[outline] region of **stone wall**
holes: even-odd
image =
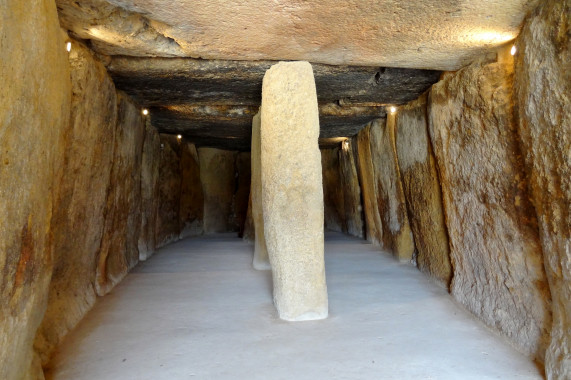
[[[343,232],[344,219],[344,197],[340,174],[339,155],[339,148],[332,149],[321,149],[321,158],[323,185],[324,211],[324,225],[326,229],[338,232]]]
[[[0,14],[0,76],[2,83],[0,90],[0,208],[0,317],[0,378],[10,380],[32,378],[41,371],[39,359],[34,360],[32,345],[36,331],[42,320],[46,306],[53,262],[53,250],[50,231],[52,215],[59,193],[59,184],[63,174],[64,134],[68,126],[71,91],[69,68],[64,38],[60,32],[55,3],[47,0],[38,0],[31,6],[28,2],[8,0],[3,2]]]
[[[447,287],[449,286],[452,276],[447,230],[445,224],[441,192],[435,158],[428,135],[426,95],[417,100],[399,108],[396,120],[396,142],[398,161],[408,213],[417,251],[416,262],[420,270],[428,274]]]
[[[553,325],[551,329],[550,342],[546,356],[546,374],[549,379],[571,379],[571,186],[571,0],[547,0],[526,20],[517,43],[515,86],[519,116],[518,128],[532,196],[539,227],[539,233],[552,300]]]

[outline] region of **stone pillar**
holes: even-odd
[[[319,120],[315,83],[311,66],[308,62],[281,62],[269,69],[263,78],[261,121],[261,163],[262,201],[265,239],[271,265],[274,285],[274,302],[281,319],[292,321],[323,319],[328,316],[328,305],[324,263],[324,235],[323,228],[324,214],[321,163],[321,158],[318,146]]]
[[[252,184],[251,186],[252,210],[255,232],[255,247],[253,263],[253,267],[258,270],[267,270],[271,269],[264,235],[264,228],[262,206],[261,158],[260,133],[261,123],[260,114],[259,112],[254,117],[252,123],[251,169],[251,176]]]

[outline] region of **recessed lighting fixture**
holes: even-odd
[[[180,135],[177,135],[177,139],[180,139],[178,140],[182,139],[182,135],[178,134]]]
[[[72,43],[71,42],[67,42],[66,44],[66,48],[67,52],[70,52],[72,47]]]
[[[147,116],[149,113],[148,109],[143,109],[142,112],[143,115]]]
[[[390,109],[390,113],[393,114],[395,113],[397,109],[395,108],[397,107],[391,106]]]
[[[517,50],[516,46],[514,44],[511,48],[510,52],[513,57],[516,54]]]
[[[344,150],[348,150],[349,146],[349,142],[350,141],[347,140],[343,141],[342,146]]]

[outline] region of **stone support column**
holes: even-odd
[[[311,65],[307,62],[281,62],[267,70],[263,80],[261,119],[261,139],[262,201],[265,239],[271,265],[274,285],[274,302],[281,319],[293,321],[322,319],[328,316],[328,306],[324,262],[324,233],[323,228],[324,214],[321,161],[318,145],[319,119],[315,84]]]

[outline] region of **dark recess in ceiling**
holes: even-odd
[[[276,63],[268,61],[235,61],[201,60],[182,58],[151,58],[113,57],[107,67],[117,87],[133,97],[140,105],[149,109],[153,125],[162,133],[182,134],[188,140],[200,146],[210,146],[235,150],[250,150],[252,116],[257,112],[261,102],[262,81],[266,70]],[[385,106],[404,104],[417,98],[439,79],[441,71],[411,69],[345,66],[336,66],[312,64],[316,83],[317,95],[320,108],[320,138],[352,136],[371,120],[386,116]]]

